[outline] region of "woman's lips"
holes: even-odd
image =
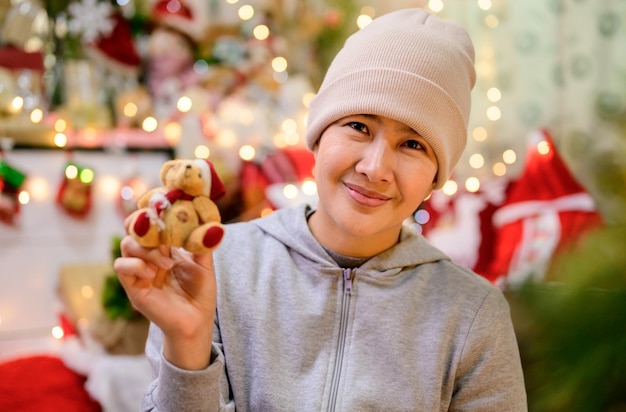
[[[389,197],[377,192],[369,190],[360,186],[352,184],[345,184],[349,194],[357,203],[370,207],[375,207],[380,206],[384,204],[390,199]]]

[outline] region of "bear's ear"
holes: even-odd
[[[166,184],[165,179],[167,174],[171,168],[175,166],[175,164],[179,161],[175,160],[169,160],[164,163],[161,169],[160,174],[160,179],[163,184]]]

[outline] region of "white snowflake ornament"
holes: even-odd
[[[113,7],[110,3],[97,0],[83,0],[72,3],[68,7],[68,11],[70,16],[68,26],[70,33],[81,36],[84,43],[91,43],[102,37],[110,35],[114,27],[115,23],[112,17],[114,11]]]

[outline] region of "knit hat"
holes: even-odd
[[[323,132],[330,124],[346,116],[357,114],[370,114],[388,117],[406,124],[420,134],[434,150],[438,164],[436,189],[441,188],[457,163],[466,145],[471,91],[475,83],[474,50],[469,34],[458,24],[440,19],[424,10],[418,8],[399,10],[383,15],[349,37],[329,68],[317,95],[310,104],[306,141],[308,148],[312,150]]]

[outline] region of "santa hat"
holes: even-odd
[[[195,159],[194,161],[201,169],[204,182],[204,192],[211,200],[216,201],[220,200],[225,195],[226,191],[225,187],[218,175],[213,164],[209,161],[205,159]]]
[[[152,13],[153,14],[153,18],[156,23],[177,31],[193,39],[197,38],[195,18],[194,14],[191,8],[186,5],[182,0],[158,0],[154,5]]]
[[[126,19],[119,13],[115,13],[109,17],[115,22],[109,35],[100,37],[92,44],[88,50],[91,56],[113,70],[131,75],[137,74],[139,71],[141,60],[134,43],[130,25]]]

